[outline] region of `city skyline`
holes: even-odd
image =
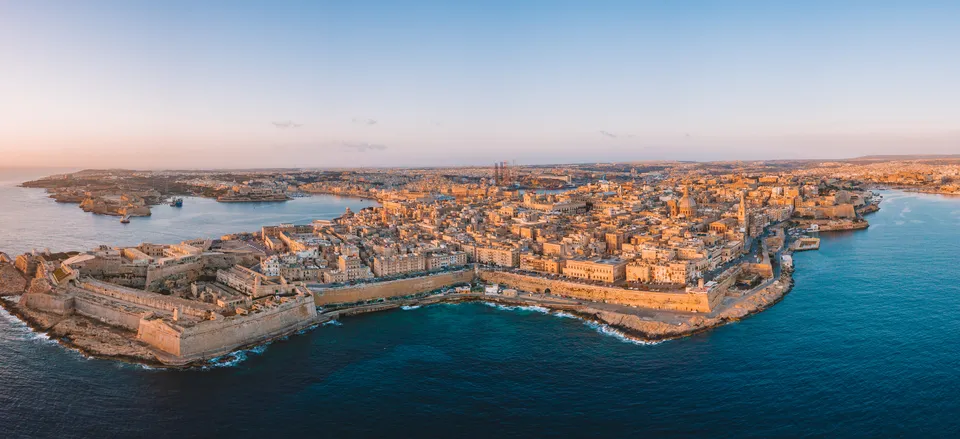
[[[686,3],[609,1],[596,3],[506,2],[466,5],[426,2],[339,4],[327,2],[285,2],[278,5],[253,2],[167,2],[5,3],[1,5],[0,56],[10,67],[0,72],[0,149],[7,157],[4,166],[120,167],[142,169],[485,165],[508,158],[522,164],[662,160],[830,159],[896,153],[950,154],[960,150],[960,130],[952,116],[960,113],[959,62],[949,54],[960,33],[950,21],[960,7],[950,3],[866,2],[783,4],[700,2]]]

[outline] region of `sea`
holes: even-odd
[[[821,250],[795,254],[795,288],[781,303],[755,316],[696,336],[653,344],[637,343],[611,329],[538,308],[499,307],[480,303],[415,307],[345,318],[255,349],[234,353],[228,360],[197,370],[171,371],[87,358],[31,331],[19,320],[0,310],[0,429],[4,438],[37,437],[402,437],[958,437],[960,431],[960,198],[885,190],[880,212],[868,216],[871,227],[862,231],[822,234]],[[104,243],[130,244],[142,240],[161,242],[254,229],[262,223],[309,221],[363,206],[356,200],[317,197],[261,206],[217,204],[190,198],[181,210],[158,205],[150,219],[135,218],[130,225],[84,213],[74,205],[57,205],[40,191],[5,184],[0,192],[0,248],[13,252],[40,246],[66,250]]]

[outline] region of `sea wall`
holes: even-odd
[[[369,283],[350,286],[319,289],[313,290],[314,298],[317,306],[346,303],[354,303],[376,299],[411,295],[435,290],[454,285],[470,283],[474,280],[474,272],[468,269],[454,272],[442,273],[421,277],[382,282]]]
[[[614,287],[591,285],[561,280],[557,280],[500,271],[480,270],[480,279],[488,283],[495,283],[504,285],[523,291],[544,293],[549,290],[549,294],[589,301],[610,303],[656,309],[689,312],[709,312],[720,304],[723,295],[719,289],[711,289],[707,291],[687,292],[682,291],[672,292],[638,291]]]
[[[20,306],[40,311],[52,313],[60,315],[69,315],[74,313],[75,309],[75,299],[71,296],[56,294],[34,293],[27,293],[22,296],[19,302]]]
[[[141,314],[124,310],[123,308],[116,306],[112,306],[106,302],[101,302],[89,297],[79,296],[74,298],[74,307],[77,314],[98,320],[110,325],[121,327],[129,330],[136,331],[139,326],[141,318]]]
[[[173,328],[159,319],[143,319],[138,330],[138,338],[160,350],[187,359],[204,358],[223,354],[244,346],[267,340],[305,327],[313,323],[316,317],[316,308],[309,297],[303,297],[245,316],[235,316],[220,320],[206,320],[184,328]]]

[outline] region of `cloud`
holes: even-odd
[[[387,149],[387,146],[380,144],[373,144],[365,142],[341,142],[342,146],[347,148],[352,149],[358,152],[364,152],[374,150],[383,150]]]
[[[353,123],[357,124],[371,126],[369,125],[374,125],[378,123],[378,121],[370,118],[360,118],[356,117],[352,119]]]
[[[636,135],[632,134],[623,134],[619,135],[614,133],[602,130],[598,132],[603,136],[607,138],[613,139],[622,138],[633,138],[637,137]]]
[[[277,122],[273,122],[273,123],[276,128],[282,129],[297,128],[302,126],[304,124],[298,124],[288,120],[289,121]]]

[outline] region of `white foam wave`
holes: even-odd
[[[46,344],[57,344],[57,341],[52,339],[45,333],[35,331],[25,322],[16,316],[8,312],[6,309],[0,308],[0,317],[11,325],[8,333],[12,334],[15,340],[24,341],[34,341]]]
[[[320,325],[315,324],[310,326],[296,332],[296,335],[301,335],[306,333],[318,327]],[[282,340],[287,340],[290,336],[286,336],[281,339]]]
[[[531,311],[538,312],[546,314],[551,314],[551,310],[544,307],[533,305],[529,306],[519,305],[504,305],[492,302],[481,302],[488,306],[503,310],[512,311]]]
[[[662,341],[656,341],[654,342],[642,340],[632,337],[606,324],[602,324],[587,320],[582,320],[585,325],[592,328],[601,334],[614,337],[621,341],[632,344],[639,345],[654,345],[662,343]],[[516,311],[520,310],[525,311],[534,311],[561,318],[569,318],[578,319],[580,318],[568,312],[558,311],[553,311],[547,308],[539,306],[504,305],[491,302],[481,302],[488,306],[503,310]]]
[[[225,355],[208,360],[207,364],[200,369],[205,370],[216,368],[233,367],[247,360],[250,355],[262,355],[267,349],[270,343],[266,343],[261,345],[247,349],[235,351]]]
[[[143,364],[135,363],[129,363],[119,362],[115,364],[118,369],[131,369],[151,371],[155,371],[164,370],[164,369]]]
[[[326,322],[325,322],[321,325],[326,326],[342,326],[342,323],[337,320],[331,320]]]
[[[562,311],[555,311],[542,306],[530,305],[526,306],[520,305],[510,306],[512,305],[505,305],[489,302],[483,302],[484,304],[501,310],[518,311],[529,311],[538,312],[560,318],[567,318],[578,319],[578,317],[570,313]]]
[[[640,340],[629,336],[622,332],[607,325],[591,321],[584,321],[585,325],[594,329],[600,334],[614,337],[621,341],[632,344],[639,345],[656,345],[662,343],[662,341],[653,341],[655,342]]]

